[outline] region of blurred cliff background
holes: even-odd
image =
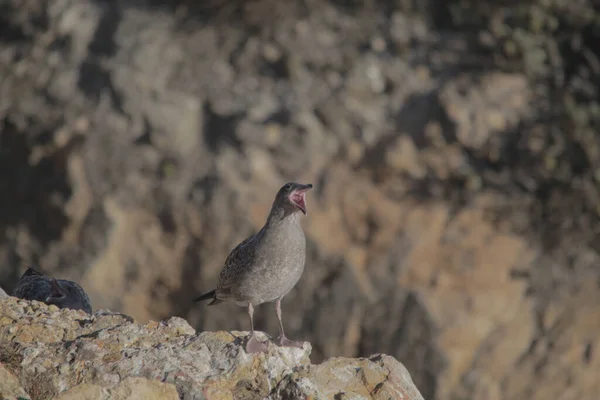
[[[181,315],[199,330],[248,329],[245,309],[230,304],[209,308],[190,299],[214,286],[221,265],[232,246],[261,227],[277,189],[288,180],[314,183],[304,224],[308,242],[307,269],[298,286],[283,300],[284,320],[289,337],[312,341],[314,362],[333,356],[364,356],[381,351],[397,357],[407,368],[426,399],[596,399],[600,390],[600,190],[600,104],[600,9],[592,0],[460,1],[249,0],[245,1],[89,0],[0,0],[0,285],[9,291],[30,262],[49,274],[79,281],[92,297],[94,307],[124,312],[141,321]],[[278,334],[274,305],[263,305],[255,313],[257,329]]]

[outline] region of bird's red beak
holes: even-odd
[[[306,205],[306,201],[305,196],[307,191],[313,187],[311,183],[306,185],[299,185],[290,195],[290,201],[305,215],[307,215]]]
[[[56,279],[52,278],[54,279],[51,279],[51,292],[47,300],[51,298],[58,298],[65,297],[65,293],[59,285]]]

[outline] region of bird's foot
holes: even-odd
[[[280,346],[285,347],[290,347],[303,348],[304,342],[305,341],[294,341],[289,339],[284,335],[279,337],[279,340]]]
[[[262,342],[257,339],[255,335],[251,335],[246,344],[246,351],[248,354],[264,352],[267,352],[268,348],[268,344],[264,342]]]

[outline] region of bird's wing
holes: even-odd
[[[21,278],[13,291],[13,296],[23,299],[30,300],[45,301],[50,292],[51,287],[48,279],[44,277],[33,275]]]
[[[86,292],[78,285],[78,290],[83,298],[83,303],[85,311],[89,313],[90,314],[92,314],[92,307],[91,302]]]
[[[79,301],[84,308],[86,312],[92,314],[92,309],[90,299],[85,291],[80,285],[75,282],[66,280],[59,280],[61,284],[67,286],[71,286],[74,290],[74,292],[70,292],[69,295],[74,295],[78,298],[72,300]]]
[[[219,281],[217,287],[217,295],[222,298],[230,296],[232,288],[242,275],[246,272],[254,257],[256,246],[257,236],[254,235],[249,237],[237,245],[230,253],[225,261],[224,265],[219,277]]]

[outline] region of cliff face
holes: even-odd
[[[200,332],[248,328],[244,309],[229,305],[207,308],[190,300],[212,287],[229,249],[262,226],[276,190],[287,180],[314,183],[303,222],[308,238],[307,268],[299,285],[282,302],[288,336],[310,340],[315,363],[336,356],[358,357],[383,352],[403,361],[426,399],[541,399],[564,396],[595,400],[600,390],[599,314],[599,198],[600,145],[597,111],[599,39],[592,2],[521,1],[511,5],[474,1],[434,1],[246,0],[220,1],[0,0],[0,286],[10,292],[25,264],[35,262],[47,273],[82,283],[97,308],[123,312],[141,322],[179,316]],[[255,311],[257,329],[278,332],[274,306],[265,304]]]
[[[101,399],[323,399],[390,399],[423,400],[404,366],[390,356],[379,354],[364,358],[332,358],[321,364],[311,364],[309,357],[311,352],[310,343],[302,349],[279,347],[271,344],[268,352],[255,355],[246,355],[242,342],[247,332],[196,332],[183,319],[175,317],[161,322],[151,321],[143,325],[132,322],[127,316],[101,311],[92,316],[79,311],[63,310],[40,303],[9,298],[0,300],[0,376],[0,396],[4,399]]]

